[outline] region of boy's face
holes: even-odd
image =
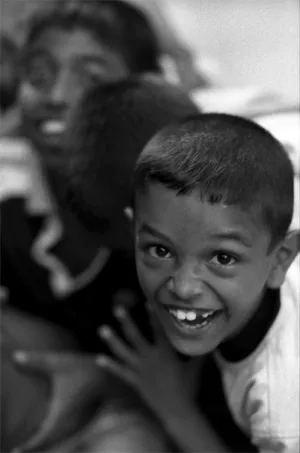
[[[59,28],[48,28],[41,34],[24,59],[22,79],[20,94],[20,102],[25,132],[40,153],[44,153],[43,157],[49,160],[56,159],[59,153],[66,126],[66,120],[71,110],[83,93],[95,83],[116,81],[128,75],[128,69],[123,59],[119,55],[98,42],[89,32],[84,29],[78,28],[70,32]]]
[[[250,215],[235,207],[218,204],[212,205],[200,199],[199,193],[194,192],[189,195],[179,195],[160,184],[148,184],[147,189],[137,195],[135,218],[136,252],[137,271],[141,285],[146,296],[173,346],[179,351],[188,355],[201,355],[212,351],[225,340],[236,335],[250,319],[258,307],[274,266],[275,252],[268,253],[270,235],[251,220]]]

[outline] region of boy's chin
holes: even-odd
[[[203,356],[211,353],[216,350],[220,343],[213,342],[209,342],[201,341],[203,342],[188,340],[184,340],[176,338],[169,338],[170,342],[175,349],[181,354],[191,357]]]

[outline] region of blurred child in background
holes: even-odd
[[[66,178],[61,166],[62,139],[65,133],[67,119],[73,107],[87,89],[98,83],[105,84],[125,78],[131,73],[154,72],[158,70],[156,40],[145,18],[132,7],[120,2],[102,2],[95,7],[93,3],[56,2],[51,8],[34,16],[30,22],[28,35],[22,51],[19,98],[20,123],[6,134],[10,137],[1,140],[1,150],[2,268],[2,285],[8,289],[10,303],[19,309],[23,308],[56,321],[63,319],[63,310],[58,314],[55,306],[57,302],[65,300],[73,296],[85,300],[84,292],[105,268],[110,273],[114,266],[108,244],[95,238],[87,228],[78,221],[64,196]],[[138,287],[135,276],[134,266],[125,265],[129,259],[126,253],[121,253],[121,257],[114,262],[127,271],[120,273],[119,289],[125,289],[125,295],[136,291]],[[135,25],[141,36],[140,41],[133,40]]]
[[[21,115],[19,126],[9,133],[9,138],[2,139],[1,146],[2,276],[2,284],[12,306],[73,328],[75,320],[68,319],[76,304],[83,308],[83,301],[94,300],[94,307],[98,306],[98,317],[105,316],[99,304],[99,286],[109,311],[113,300],[129,302],[136,301],[139,290],[130,251],[117,250],[117,244],[108,243],[93,234],[74,214],[69,198],[65,198],[66,176],[62,168],[62,140],[72,108],[85,91],[95,84],[105,84],[125,77],[131,72],[156,71],[156,45],[146,21],[133,8],[122,5],[120,11],[118,2],[102,2],[97,7],[98,14],[87,5],[62,5],[33,17],[27,39],[24,45],[19,100]],[[123,48],[126,39],[123,35],[128,29],[131,17],[133,29],[138,16],[146,38],[137,44],[137,50],[131,47]],[[186,95],[182,95],[192,112],[198,111]],[[180,102],[173,114],[177,117],[183,114]],[[148,50],[139,64],[140,47]],[[127,26],[121,29],[117,26],[123,17]],[[102,224],[102,229],[110,229],[110,219]],[[160,117],[166,122],[174,117],[170,110],[170,116]],[[66,304],[56,305],[62,301],[68,301],[69,309],[65,312]],[[165,88],[161,87],[159,92],[164,99]],[[82,137],[82,152],[85,152],[84,137]],[[175,100],[178,92],[174,89],[172,96]],[[113,274],[115,285],[109,284]],[[88,327],[85,335],[93,334]],[[99,323],[99,319],[93,318],[93,324]],[[93,341],[88,346],[98,348]],[[81,329],[84,324],[83,320],[79,319]],[[123,15],[125,7],[128,16]],[[164,124],[159,122],[156,127]]]
[[[131,179],[134,163],[140,150],[155,132],[170,121],[182,116],[197,113],[197,109],[183,93],[173,87],[138,78],[131,78],[116,84],[94,87],[77,105],[67,123],[66,146],[62,151],[61,164],[65,182],[62,192],[73,211],[74,217],[89,233],[96,244],[105,244],[110,251],[110,256],[103,270],[86,290],[78,291],[78,296],[65,301],[53,301],[51,308],[61,323],[62,311],[77,312],[76,320],[72,320],[74,330],[78,329],[80,338],[86,336],[90,339],[89,349],[100,350],[102,345],[96,342],[96,328],[103,323],[115,323],[112,313],[114,293],[128,285],[129,265],[134,276],[134,258],[126,259],[126,251],[131,249],[131,239],[123,211],[131,197]],[[67,355],[63,353],[42,353],[38,364],[26,366],[26,354],[17,352],[21,349],[31,351],[44,342],[44,349],[53,349],[53,339],[45,339],[40,329],[32,342],[19,334],[28,328],[28,321],[8,307],[3,307],[2,331],[5,380],[3,393],[10,396],[4,406],[6,424],[3,437],[9,451],[19,446],[20,451],[90,451],[113,452],[165,451],[169,448],[167,439],[144,404],[121,382],[112,380],[110,375],[99,373],[93,356]],[[13,386],[24,389],[29,386],[32,392],[23,393],[23,410],[18,412],[20,394]],[[79,349],[68,337],[64,347],[60,344],[55,349]],[[132,314],[138,317],[140,325],[147,318],[141,307]],[[89,182],[81,178],[85,168],[90,174]],[[30,306],[30,301],[20,300],[17,307]],[[26,417],[26,436],[20,428]],[[29,325],[32,332],[37,329],[32,318]],[[120,304],[123,299],[117,297],[116,304]],[[42,305],[44,300],[37,299],[36,303]]]

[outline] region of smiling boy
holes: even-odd
[[[136,261],[138,277],[149,304],[157,341],[152,345],[145,340],[124,311],[116,312],[133,349],[124,344],[108,327],[102,328],[101,334],[124,364],[116,363],[105,357],[98,358],[100,365],[109,368],[133,384],[152,407],[168,431],[183,451],[224,451],[224,447],[219,441],[191,398],[182,367],[172,349],[194,358],[213,353],[221,372],[226,399],[234,420],[261,452],[299,452],[299,280],[298,269],[299,231],[289,231],[293,213],[293,168],[283,147],[264,129],[245,119],[223,114],[206,114],[179,122],[164,129],[150,141],[138,159],[135,176],[134,224],[136,245]]]

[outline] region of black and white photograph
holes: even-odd
[[[0,452],[10,453],[300,453],[300,0],[0,0],[0,427]]]

